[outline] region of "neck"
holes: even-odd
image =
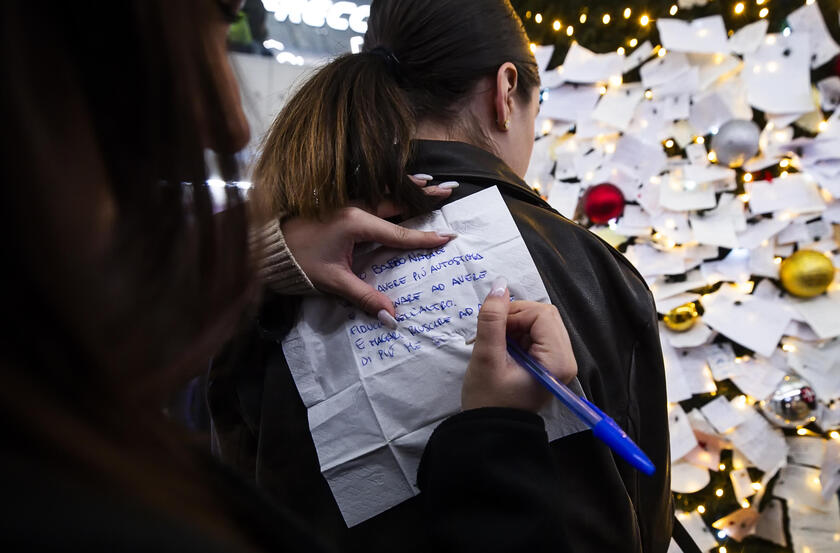
[[[421,140],[430,140],[451,141],[470,142],[459,132],[458,125],[445,125],[427,120],[422,121],[418,121],[415,132],[414,138]]]

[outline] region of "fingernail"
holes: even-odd
[[[438,185],[439,190],[440,189],[453,189],[458,187],[459,183],[455,181],[447,181]]]
[[[441,237],[451,238],[455,238],[458,237],[458,233],[452,232],[444,232],[436,231],[436,234]]]
[[[377,313],[377,317],[380,322],[386,327],[392,330],[396,330],[398,328],[398,324],[395,318],[386,310],[382,309]]]
[[[507,288],[508,283],[505,277],[498,277],[491,283],[491,290],[487,297],[500,297],[504,295]]]
[[[433,176],[426,174],[421,173],[413,175],[412,176],[417,179],[420,180],[428,181],[433,180]]]

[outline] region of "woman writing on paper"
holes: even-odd
[[[104,10],[81,10],[74,3],[5,3],[0,18],[1,67],[7,79],[0,94],[0,112],[9,143],[2,148],[2,280],[3,310],[0,355],[0,417],[4,421],[0,484],[6,509],[0,525],[0,551],[13,551],[332,552],[319,528],[306,527],[290,510],[292,502],[280,498],[280,507],[194,446],[193,438],[166,416],[162,408],[185,381],[199,373],[253,300],[256,277],[247,246],[248,214],[238,187],[226,186],[224,199],[215,207],[204,164],[206,148],[213,148],[228,180],[235,180],[233,153],[247,143],[248,132],[225,51],[225,33],[241,2],[204,0],[124,0]],[[465,544],[446,537],[448,524],[475,528],[475,515],[508,521],[501,527],[529,549],[522,519],[506,516],[510,505],[518,505],[532,516],[524,524],[564,551],[562,531],[556,523],[559,475],[552,463],[540,418],[532,414],[548,396],[505,357],[502,335],[511,331],[541,346],[540,360],[566,381],[576,373],[563,321],[543,305],[509,303],[507,289],[500,285],[486,301],[463,401],[473,409],[449,420],[432,441],[424,468],[432,524],[451,548],[492,551],[497,534],[486,533]],[[328,262],[307,263],[313,283],[342,272],[330,253],[363,236],[411,247],[440,245],[447,238],[416,232],[394,235],[395,226],[355,211],[352,217],[310,226],[320,235],[317,249]],[[512,476],[527,473],[550,485],[538,490]],[[290,283],[302,276],[288,265]],[[97,28],[96,34],[78,32],[82,28]]]
[[[616,250],[559,215],[523,182],[533,143],[535,119],[539,109],[539,76],[521,23],[508,1],[374,0],[362,54],[341,56],[320,70],[290,99],[270,130],[255,173],[256,196],[268,219],[282,217],[281,230],[304,273],[319,255],[305,247],[315,224],[339,216],[349,205],[380,206],[385,199],[406,214],[429,212],[435,206],[404,174],[432,177],[431,184],[459,182],[448,202],[497,186],[538,269],[549,296],[569,328],[583,394],[613,418],[652,459],[658,471],[650,478],[639,474],[586,431],[572,434],[552,444],[554,460],[568,478],[562,479],[562,522],[574,551],[663,551],[669,546],[672,516],[668,468],[668,442],[664,374],[653,301],[643,279]],[[296,315],[285,298],[278,303],[269,299],[264,303],[258,326],[247,333],[217,361],[210,399],[222,457],[249,471],[261,486],[296,501],[303,515],[345,542],[370,551],[389,548],[404,535],[413,537],[402,549],[423,551],[430,547],[417,523],[424,492],[416,497],[348,530],[319,471],[318,460],[303,407],[279,346]],[[370,304],[384,305],[380,294],[369,293]]]

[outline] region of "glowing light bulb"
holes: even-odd
[[[715,490],[715,495],[718,497],[722,497],[724,494],[724,490],[719,488]]]
[[[742,508],[744,508],[746,509],[750,507],[750,504],[748,500],[744,499],[741,504]]]
[[[800,428],[796,430],[798,435],[803,436],[808,434],[808,431],[804,428]]]
[[[721,546],[719,549],[719,553],[727,553],[727,548],[725,546]],[[725,533],[724,534],[725,536]]]
[[[569,25],[566,30],[566,34],[569,36],[572,36],[574,32],[574,27],[571,25]]]
[[[783,351],[790,352],[794,352],[796,351],[796,347],[792,344],[787,343],[782,346]]]
[[[840,440],[840,432],[839,432],[835,430],[830,432],[829,435],[832,439],[839,440]]]
[[[582,24],[586,22],[587,20],[587,14],[583,13],[582,15],[581,13],[579,20]]]
[[[818,129],[820,132],[824,132],[828,127],[828,122],[824,120],[818,124]]]
[[[619,87],[623,83],[623,79],[621,75],[614,75],[609,78],[609,85],[613,87]],[[623,52],[618,52],[621,53]]]
[[[553,23],[553,28],[555,31],[559,31],[561,28],[561,23],[559,20],[555,20]]]
[[[534,43],[530,43],[530,49],[532,53],[535,53],[536,51],[536,44]]]
[[[701,514],[705,513],[706,510],[704,506],[703,505],[699,505],[697,508],[697,511]]]
[[[759,12],[759,17],[761,18],[765,18],[769,13],[769,9],[766,7],[764,8],[762,8]]]
[[[623,16],[626,20],[627,19],[632,15],[632,11],[631,8],[627,7],[623,12]]]
[[[713,150],[711,151],[709,151],[707,156],[709,161],[713,163],[715,163],[717,161],[717,157],[715,151]]]
[[[607,87],[604,85],[602,85],[599,90],[599,91],[601,95],[605,95],[607,91]]]
[[[604,14],[602,18],[602,22],[605,24],[609,24],[611,20],[611,16],[608,14]]]
[[[745,173],[743,176],[743,181],[746,182],[751,182],[753,179],[753,175],[750,173]]]
[[[782,260],[782,258],[777,256],[778,257],[774,257],[774,264],[781,264]]]
[[[535,16],[535,22],[539,24],[540,23],[541,23],[543,18],[541,13],[537,13]]]
[[[678,6],[675,4],[670,7],[669,14],[673,16],[678,12]]]
[[[665,48],[661,48],[658,53],[659,58],[660,57],[664,57],[667,53],[667,51]]]
[[[671,148],[674,146],[674,142],[672,139],[668,139],[665,143],[666,148]]]
[[[719,464],[719,468],[721,471],[725,470],[726,466],[724,463],[720,463],[722,464]],[[720,495],[722,495],[722,490],[717,490],[721,492]]]
[[[630,47],[634,47],[638,44],[638,40],[635,38],[634,38],[629,41],[629,43]]]
[[[649,100],[650,100],[653,98],[653,94],[651,90],[646,90],[644,94],[645,98]]]
[[[695,142],[698,144],[704,144],[705,140],[703,136],[698,136],[695,138]]]
[[[756,0],[756,4],[760,6],[761,5],[762,5],[767,1],[765,0]]]
[[[617,53],[620,55],[625,55],[625,51],[626,52],[624,47],[620,47],[617,49]]]
[[[642,26],[646,26],[650,23],[650,19],[648,15],[646,14],[645,14],[640,17],[639,21]]]
[[[758,491],[762,490],[762,486],[760,482],[752,482],[751,486],[753,490]]]
[[[745,6],[743,2],[740,2],[735,5],[734,9],[734,13],[738,15],[742,14],[745,10]]]

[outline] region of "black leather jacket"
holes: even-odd
[[[649,456],[658,470],[652,477],[644,476],[612,453],[588,432],[560,439],[552,447],[568,479],[562,483],[564,497],[568,499],[567,532],[576,551],[627,551],[664,552],[668,548],[673,514],[670,489],[669,444],[664,370],[653,298],[644,280],[624,256],[589,231],[562,217],[534,192],[499,159],[485,150],[461,143],[419,140],[411,171],[432,174],[437,181],[455,180],[461,183],[448,201],[453,201],[492,185],[499,188],[539,271],[552,302],[558,308],[569,331],[578,366],[578,377],[587,397],[612,417]]]
[[[410,172],[432,174],[437,182],[455,179],[461,184],[447,201],[453,201],[493,185],[498,187],[539,270],[552,302],[558,307],[568,330],[579,368],[578,377],[587,397],[613,418],[650,457],[657,469],[653,476],[645,476],[617,457],[588,431],[561,438],[550,446],[560,476],[558,509],[566,544],[555,544],[555,551],[666,553],[672,533],[673,511],[670,489],[668,428],[664,371],[653,299],[643,279],[621,254],[592,233],[559,215],[497,157],[477,147],[457,142],[417,141]],[[432,551],[421,525],[421,495],[347,531],[324,480],[320,476],[317,458],[308,430],[306,414],[288,371],[278,342],[290,324],[288,297],[278,302],[267,300],[261,314],[259,328],[248,334],[216,362],[209,395],[222,458],[250,472],[259,484],[282,497],[285,502],[349,551]]]

